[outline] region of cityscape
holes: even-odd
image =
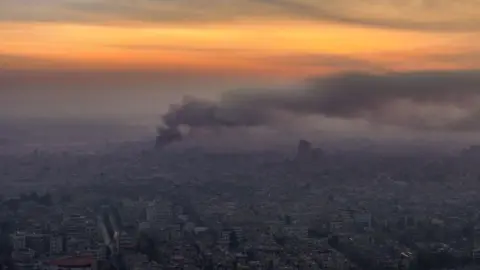
[[[206,151],[199,149],[176,149],[135,146],[95,153],[56,152],[36,151],[26,154],[1,157],[2,189],[16,191],[2,196],[1,266],[5,269],[310,269],[476,269],[480,251],[479,196],[476,188],[480,175],[480,149],[474,146],[452,154],[406,153],[330,152],[301,139],[295,151],[264,151],[231,153]]]
[[[0,270],[480,270],[480,0],[0,0]]]

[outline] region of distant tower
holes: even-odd
[[[473,235],[473,241],[472,256],[475,261],[480,261],[480,224],[479,226],[478,224],[474,226]]]
[[[308,141],[304,140],[300,140],[298,144],[296,158],[295,156],[295,160],[303,163],[307,163],[317,161],[319,161],[324,154],[323,150],[320,148],[312,148],[312,144]]]
[[[309,160],[311,158],[312,152],[312,144],[309,142],[305,140],[300,140],[298,145],[297,150],[296,160],[303,161]]]

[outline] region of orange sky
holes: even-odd
[[[448,61],[439,61],[430,55],[458,55],[475,49],[471,42],[477,38],[472,34],[460,34],[418,33],[410,31],[396,31],[372,29],[323,23],[301,22],[270,22],[262,24],[248,23],[229,23],[194,26],[190,25],[149,25],[132,27],[50,23],[27,24],[23,23],[0,23],[0,33],[3,38],[0,42],[0,55],[16,56],[2,64],[6,68],[23,69],[39,68],[44,69],[68,68],[97,69],[166,69],[171,68],[229,70],[233,72],[245,70],[254,72],[298,74],[353,69],[385,69],[452,68],[456,69],[476,67],[480,67],[480,62],[471,63],[453,58]],[[24,61],[30,57],[37,61]]]
[[[108,0],[91,0],[83,3],[63,0],[47,0],[41,3],[29,0],[5,0],[0,18],[0,61],[2,68],[15,70],[22,69],[37,70],[56,69],[109,70],[174,70],[203,71],[274,75],[308,76],[313,74],[357,70],[365,71],[443,69],[480,69],[480,37],[474,15],[465,11],[472,8],[475,1],[463,0],[467,5],[451,5],[444,2],[435,8],[419,6],[418,1],[409,1],[410,5],[387,6],[377,5],[378,14],[361,5],[351,6],[350,0],[339,0],[336,5],[318,6],[324,17],[315,18],[304,7],[314,1],[277,0],[279,5],[268,8],[264,5],[253,6],[252,2],[239,1],[236,8],[219,4],[210,13],[206,12],[208,19],[197,19],[195,11],[187,9],[186,5],[156,4],[141,0],[137,6],[128,6],[128,0],[123,0],[114,5]],[[148,20],[148,8],[173,15],[164,20]],[[336,11],[343,10],[348,6],[353,14],[360,14],[358,18]],[[298,12],[279,12],[280,4]],[[237,9],[243,16],[230,19]],[[398,11],[412,12],[410,17]],[[97,12],[85,13],[88,7]],[[76,18],[72,20],[65,19],[61,16]],[[276,16],[265,16],[263,12]],[[467,15],[459,16],[462,11]],[[432,29],[437,24],[439,29]]]

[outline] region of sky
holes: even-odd
[[[302,76],[344,70],[368,70],[387,69],[402,70],[470,68],[478,66],[478,46],[480,23],[480,0],[348,0],[326,1],[298,0],[73,0],[2,0],[0,4],[0,58],[4,69],[23,70],[27,69],[42,70],[153,70],[158,71],[173,70],[191,73],[217,73],[278,76]]]
[[[411,74],[399,77],[410,81],[413,75],[426,73],[451,78],[451,74],[476,72],[480,65],[480,0],[341,0],[329,1],[307,0],[21,0],[0,0],[0,113],[10,116],[41,115],[56,116],[101,115],[154,115],[186,94],[201,97],[214,97],[231,90],[241,88],[288,87],[307,78],[328,77],[355,72],[369,73],[388,78],[397,73]],[[479,88],[476,80],[468,88]]]

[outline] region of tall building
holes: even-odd
[[[146,209],[146,216],[147,220],[151,225],[153,227],[164,227],[167,225],[171,218],[172,214],[172,208],[170,203],[163,201],[157,201],[157,200],[148,204],[147,208]]]
[[[65,244],[66,240],[64,236],[60,235],[52,235],[50,238],[50,254],[60,254],[64,252],[65,250]]]
[[[473,243],[472,256],[475,260],[480,261],[480,225],[476,224],[478,225],[475,225],[473,233]]]
[[[304,140],[300,140],[297,147],[297,153],[295,159],[295,160],[301,162],[308,162],[315,161],[319,159],[323,156],[323,150],[320,148],[312,148],[312,144],[308,141]]]
[[[369,230],[372,226],[372,217],[371,213],[364,211],[358,211],[360,212],[355,212],[353,216],[355,222],[357,226],[360,226],[367,229],[368,228]]]
[[[130,250],[134,249],[135,245],[135,239],[123,231],[119,236],[119,249],[124,250]]]
[[[296,160],[302,161],[310,159],[312,148],[312,147],[311,143],[305,140],[300,140],[298,145],[297,150]]]
[[[26,247],[26,234],[22,233],[17,233],[11,236],[11,237],[14,250],[18,250],[25,249]]]
[[[85,216],[74,214],[73,214],[64,219],[62,226],[67,235],[70,236],[74,237],[79,236],[83,236],[85,232],[86,222],[87,224],[87,219]]]

